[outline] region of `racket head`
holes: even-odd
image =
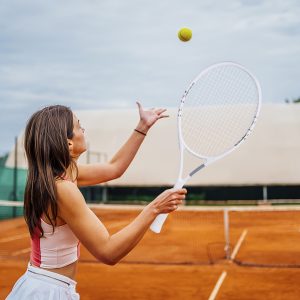
[[[183,147],[195,156],[209,160],[220,158],[226,155],[238,147],[250,134],[254,127],[260,111],[262,98],[260,84],[253,74],[242,65],[232,62],[223,62],[212,65],[200,73],[191,83],[184,93],[180,102],[178,113],[178,130],[181,152]]]

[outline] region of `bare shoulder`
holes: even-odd
[[[68,180],[57,180],[56,183],[57,191],[59,192],[63,192],[75,190],[75,189],[78,190],[78,189],[77,185],[73,182]]]
[[[56,185],[58,200],[59,205],[73,205],[80,202],[84,201],[85,203],[83,196],[80,191],[76,184],[73,182],[65,180],[58,180],[57,182],[56,180]]]

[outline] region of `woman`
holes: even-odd
[[[76,291],[76,273],[80,242],[100,261],[109,265],[114,265],[130,252],[142,238],[151,224],[158,214],[174,212],[184,199],[186,193],[185,189],[176,190],[172,189],[166,190],[144,208],[140,214],[127,226],[118,232],[110,236],[106,228],[96,216],[88,207],[78,187],[97,184],[120,177],[129,166],[136,154],[148,131],[160,118],[168,117],[164,113],[166,109],[158,109],[144,110],[137,101],[140,117],[140,121],[127,141],[116,154],[109,163],[83,165],[77,164],[77,160],[86,149],[84,131],[79,121],[69,108],[59,105],[47,107],[33,114],[27,124],[25,131],[25,150],[28,162],[28,173],[24,201],[24,215],[31,237],[31,258],[26,273],[17,281],[7,299],[79,299],[79,295]]]

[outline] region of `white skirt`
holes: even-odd
[[[27,270],[24,275],[21,276],[15,284],[11,292],[7,297],[6,300],[23,300],[27,299],[42,300],[63,300],[67,299],[74,300],[79,300],[80,298],[78,293],[76,293],[76,281],[73,280],[65,276],[49,271],[39,268],[34,267],[29,264]]]

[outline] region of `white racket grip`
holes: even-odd
[[[161,230],[164,223],[168,216],[168,214],[159,214],[155,219],[151,225],[150,228],[154,233],[160,233]]]
[[[155,219],[151,225],[150,228],[154,233],[160,233],[163,225],[168,216],[168,214],[159,214]],[[175,189],[179,189],[182,188],[182,187],[186,181],[186,180],[179,179],[176,184],[175,184],[173,188]]]

